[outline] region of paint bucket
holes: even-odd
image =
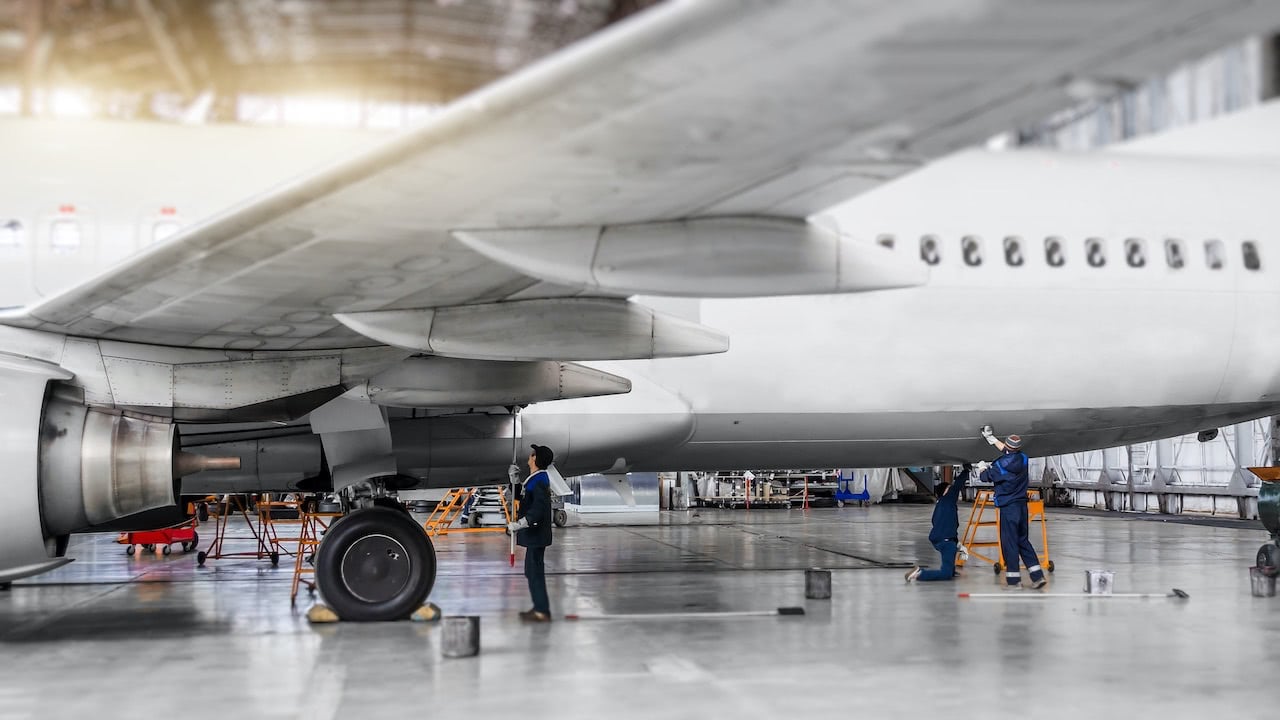
[[[1254,597],[1274,597],[1276,594],[1276,577],[1270,575],[1263,569],[1255,566],[1249,568],[1251,592]]]
[[[812,568],[805,571],[805,597],[808,599],[831,599],[831,571],[817,568]]]
[[[1112,594],[1114,582],[1114,572],[1103,570],[1087,570],[1084,592],[1088,594],[1101,595],[1108,595]]]
[[[442,656],[450,658],[460,658],[474,656],[478,654],[480,647],[480,616],[449,616],[442,619]]]

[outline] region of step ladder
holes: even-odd
[[[314,555],[323,535],[336,519],[343,516],[342,512],[323,512],[312,510],[317,504],[313,502],[305,502],[301,504],[300,517],[300,528],[295,553],[295,565],[291,590],[291,605],[295,605],[299,588],[305,586],[310,594],[314,594],[316,590],[316,583],[314,579]],[[304,576],[312,576],[305,580]]]
[[[1005,571],[1002,562],[1003,556],[999,531],[999,508],[995,505],[994,490],[979,490],[976,495],[971,512],[960,543],[967,549],[969,558],[983,561],[992,565],[997,575]],[[1028,520],[1030,525],[1040,524],[1041,541],[1037,556],[1041,566],[1049,572],[1054,572],[1054,564],[1050,558],[1045,504],[1039,489],[1029,489],[1027,493],[1028,501]],[[990,528],[995,539],[979,539],[979,533],[985,528]],[[965,564],[964,555],[957,555],[956,566],[962,568]],[[985,551],[995,550],[990,555]]]
[[[499,503],[505,521],[503,525],[487,527],[451,527],[479,491],[478,487],[451,489],[423,523],[424,530],[430,538],[452,533],[506,532],[506,525],[513,521],[513,510],[507,496],[507,489],[501,486],[498,490]]]

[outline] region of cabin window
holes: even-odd
[[[1221,270],[1225,265],[1225,248],[1223,242],[1219,240],[1207,240],[1205,244],[1206,266],[1212,270]]]
[[[171,236],[177,233],[180,228],[180,224],[172,220],[163,220],[155,223],[152,227],[152,231],[151,244],[157,244],[162,242]]]
[[[1182,241],[1175,239],[1167,239],[1165,242],[1165,253],[1168,266],[1172,269],[1182,269],[1185,265],[1185,254]]]
[[[1253,241],[1245,241],[1242,245],[1243,262],[1246,269],[1252,271],[1257,271],[1261,269],[1261,262],[1258,250],[1257,243]]]
[[[1145,242],[1139,238],[1128,238],[1125,242],[1125,253],[1126,263],[1133,268],[1141,268],[1146,266],[1146,253]]]
[[[940,242],[937,236],[933,235],[924,235],[920,241],[920,258],[929,265],[938,265],[941,259],[940,252]]]
[[[880,245],[887,248],[892,249],[895,247],[895,236],[891,234],[882,234],[877,237],[876,242]]]
[[[1007,265],[1014,267],[1018,267],[1024,264],[1023,246],[1022,239],[1017,236],[1009,236],[1004,239],[1003,244],[1004,254]]]
[[[978,236],[969,235],[963,237],[961,242],[962,256],[965,264],[971,267],[976,267],[982,265],[982,251],[981,240]]]
[[[23,224],[19,220],[13,219],[0,221],[0,249],[7,248],[18,248],[22,246],[25,240]]]
[[[1062,267],[1065,262],[1065,243],[1061,237],[1052,236],[1045,239],[1045,255],[1046,263],[1051,267]]]
[[[1094,237],[1095,238],[1088,238],[1085,243],[1086,260],[1091,267],[1100,268],[1106,265],[1106,258],[1105,245],[1103,239]]]
[[[75,253],[79,251],[82,241],[81,225],[78,221],[65,219],[52,222],[50,226],[50,246],[56,253]]]

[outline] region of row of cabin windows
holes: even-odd
[[[1123,245],[1123,260],[1130,268],[1143,268],[1149,264],[1147,242],[1140,238],[1127,238]],[[1019,267],[1025,264],[1030,249],[1021,237],[1009,236],[1004,239],[1002,245],[1004,262],[1011,267]],[[1188,243],[1171,237],[1163,242],[1164,261],[1170,269],[1183,269],[1188,261]],[[1044,239],[1044,256],[1046,264],[1051,267],[1062,267],[1068,260],[1067,241],[1058,236],[1051,236]],[[975,267],[982,265],[984,257],[982,238],[970,235],[960,239],[960,255],[965,265]],[[1084,239],[1083,249],[1085,262],[1091,267],[1100,268],[1106,266],[1108,259],[1106,243],[1101,237]],[[1222,270],[1227,264],[1227,250],[1224,241],[1211,239],[1203,242],[1205,265],[1212,270]],[[936,235],[925,235],[919,240],[920,258],[929,265],[938,265],[942,260],[942,242]],[[1241,243],[1243,265],[1248,271],[1261,270],[1261,260],[1257,243],[1251,239]],[[878,243],[893,248],[893,236],[883,235],[878,238]]]
[[[49,224],[49,246],[56,253],[71,253],[78,252],[82,244],[83,231],[80,221],[70,219],[56,219]],[[23,223],[17,219],[0,220],[0,249],[14,249],[23,247],[26,241],[26,235]],[[160,220],[151,225],[151,244],[161,242],[176,233],[180,228],[180,223],[172,220]]]

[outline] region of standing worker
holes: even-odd
[[[508,530],[516,535],[517,544],[526,548],[524,562],[524,573],[527,579],[534,608],[518,613],[522,620],[533,622],[547,622],[551,620],[549,600],[545,577],[545,551],[552,543],[552,507],[549,476],[545,469],[554,461],[554,453],[549,447],[534,444],[527,462],[531,474],[523,486],[516,521],[508,524]]]
[[[914,567],[905,576],[907,582],[917,581],[952,581],[956,575],[955,558],[959,547],[957,502],[970,477],[972,466],[966,463],[955,479],[950,482],[940,482],[938,486],[938,496],[932,518],[932,527],[928,539],[941,556],[941,568],[926,570],[919,566]]]
[[[980,477],[993,484],[999,517],[999,533],[1007,589],[1020,586],[1021,578],[1019,560],[1027,566],[1031,579],[1031,588],[1041,589],[1047,582],[1036,552],[1029,539],[1029,523],[1027,492],[1029,486],[1028,457],[1021,451],[1022,439],[1017,435],[1009,435],[1003,442],[995,437],[990,426],[984,426],[982,436],[1002,453]]]

